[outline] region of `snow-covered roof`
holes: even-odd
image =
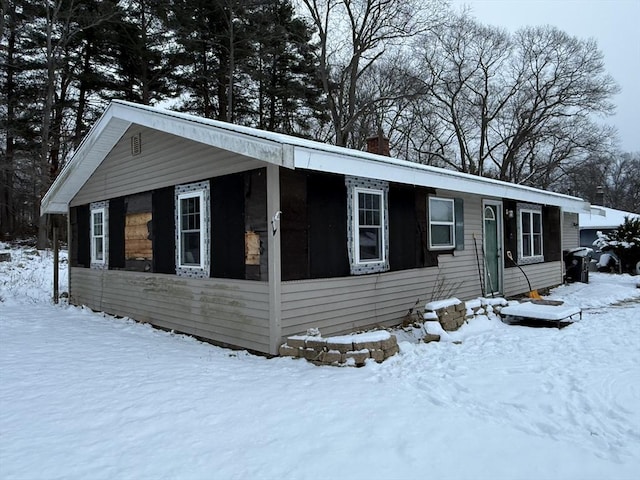
[[[633,213],[606,207],[592,205],[589,213],[579,213],[579,229],[614,229],[623,224],[626,216],[633,218],[640,218],[640,215]]]
[[[370,178],[500,198],[507,198],[520,201],[558,206],[567,211],[577,213],[589,211],[589,204],[579,198],[510,183],[415,163],[271,132],[240,126],[187,114],[118,100],[113,100],[92,128],[42,200],[41,213],[66,213],[69,203],[131,125],[136,124],[244,155],[264,162],[294,169],[298,168]]]

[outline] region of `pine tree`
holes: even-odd
[[[320,117],[324,108],[322,90],[316,75],[315,46],[312,42],[313,31],[308,23],[295,15],[295,10],[289,0],[275,0],[265,4],[257,5],[250,14],[249,26],[254,45],[254,53],[246,65],[247,71],[253,81],[258,101],[255,107],[258,127],[262,129],[300,135],[308,134],[311,121]]]

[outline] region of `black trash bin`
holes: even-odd
[[[565,273],[565,281],[570,282],[574,282],[589,283],[589,265],[593,251],[591,248],[585,247],[581,247],[565,251],[564,250]]]

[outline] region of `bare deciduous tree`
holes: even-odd
[[[550,26],[524,29],[511,36],[502,30],[483,26],[465,14],[453,17],[451,22],[426,34],[422,41],[424,55],[422,76],[427,94],[422,100],[421,113],[430,117],[419,121],[428,125],[429,130],[422,133],[420,156],[430,163],[455,168],[464,172],[547,188],[559,179],[560,166],[600,149],[613,134],[608,129],[595,127],[592,120],[594,115],[605,115],[614,111],[610,99],[617,91],[616,83],[605,73],[602,54],[593,40],[582,41]],[[426,141],[434,132],[439,136],[438,142]]]
[[[409,38],[430,27],[440,12],[440,2],[435,0],[428,2],[417,2],[410,0],[302,0],[316,29],[320,44],[318,73],[327,96],[329,112],[334,132],[335,144],[343,146],[351,145],[354,129],[361,116],[379,102],[380,98],[371,98],[364,102],[357,92],[363,77],[386,52]]]

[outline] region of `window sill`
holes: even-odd
[[[528,265],[533,264],[544,263],[544,256],[534,256],[530,257],[519,257],[518,260],[518,265]]]
[[[380,273],[385,272],[390,270],[388,261],[382,261],[380,262],[375,262],[357,263],[351,264],[350,271],[351,275],[359,275],[375,273]]]

